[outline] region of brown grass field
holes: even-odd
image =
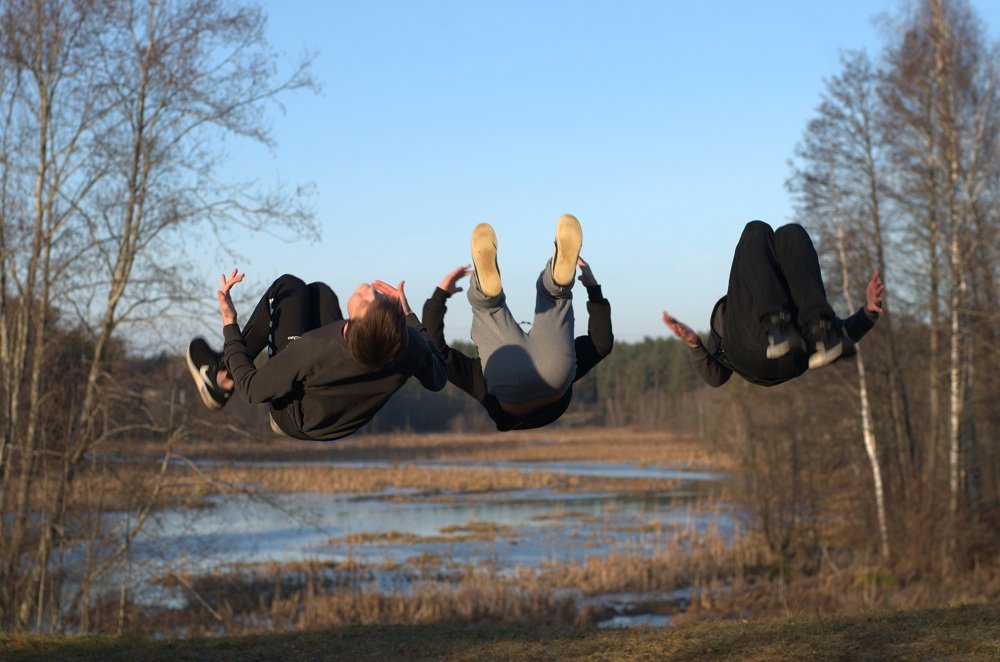
[[[484,660],[699,661],[850,660],[878,662],[896,660],[987,661],[1000,659],[1000,601],[900,611],[865,610],[833,616],[797,614],[752,621],[711,621],[658,629],[605,630],[545,625],[469,625],[411,626],[390,625],[354,626],[289,633],[203,639],[157,640],[135,637],[52,637],[0,635],[0,660],[99,660],[106,662],[141,660],[173,662],[179,660],[435,660],[451,662],[480,662]]]

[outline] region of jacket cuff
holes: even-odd
[[[223,332],[225,341],[236,340],[244,340],[238,324],[232,323],[233,324],[228,324],[223,327]]]
[[[432,300],[441,303],[445,303],[451,296],[451,294],[439,287],[436,287],[435,290],[430,298]]]
[[[598,303],[602,303],[606,301],[602,293],[601,285],[600,284],[587,287],[588,301]]]

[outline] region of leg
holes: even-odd
[[[818,257],[810,237],[801,225],[789,224],[778,229],[775,233],[776,252],[797,311],[799,326],[802,330],[807,343],[810,368],[817,368],[828,364],[839,358],[843,350],[842,332],[835,314],[826,297]]]
[[[536,305],[532,328],[528,335],[528,347],[536,370],[542,381],[551,391],[547,393],[535,393],[538,398],[563,393],[572,383],[576,370],[574,315],[572,304],[572,286],[575,278],[570,275],[568,284],[563,286],[557,285],[553,277],[552,260],[549,260],[536,281]]]
[[[818,257],[811,239],[803,227],[797,224],[790,224],[778,228],[774,233],[774,249],[794,305],[797,311],[800,328],[805,329],[822,319],[833,319],[835,315],[827,300]]]
[[[308,329],[318,328],[327,324],[344,319],[338,297],[328,285],[322,282],[312,282],[307,287],[309,306],[309,312]]]
[[[294,276],[286,274],[276,279],[261,298],[242,330],[250,354],[254,356],[266,348],[270,357],[286,346],[290,339],[309,330],[310,305],[307,286],[302,280]]]
[[[752,221],[746,225],[735,250],[730,275],[725,314],[725,347],[735,357],[741,357],[743,366],[757,374],[766,369],[763,359],[777,359],[788,353],[794,342],[788,326],[794,307],[775,251],[774,232],[769,225],[760,221]]]
[[[534,371],[526,345],[527,339],[523,331],[512,315],[506,303],[505,293],[501,290],[498,295],[491,297],[484,294],[480,286],[477,276],[473,273],[468,290],[468,298],[472,307],[472,339],[477,348],[482,366],[487,392],[496,397],[502,402],[519,402],[526,382],[530,382]]]
[[[745,227],[734,253],[729,282],[729,295],[738,294],[739,303],[744,304],[747,313],[751,314],[754,320],[765,321],[772,315],[787,312],[792,306],[788,289],[775,248],[775,233],[769,225],[760,221],[751,221]],[[731,300],[726,306],[733,305]]]
[[[306,284],[296,277],[286,274],[277,279],[267,290],[251,314],[242,330],[250,355],[257,356],[266,346],[269,357],[285,346],[292,336],[298,336],[308,330],[309,301]],[[221,409],[228,401],[235,385],[233,380],[224,364],[222,354],[211,349],[204,339],[196,338],[190,343],[186,357],[187,365],[204,404],[212,410]]]

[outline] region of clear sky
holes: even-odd
[[[276,150],[235,151],[234,175],[315,185],[315,210],[323,231],[320,243],[280,242],[261,236],[237,243],[249,278],[242,295],[256,297],[273,278],[287,271],[326,282],[346,297],[361,280],[406,281],[407,296],[416,312],[444,274],[469,260],[469,237],[476,222],[489,221],[498,234],[500,267],[510,306],[517,319],[531,319],[536,275],[551,252],[554,223],[563,212],[578,216],[585,232],[583,250],[612,305],[616,338],[626,341],[669,335],[659,318],[664,307],[699,330],[706,328],[712,305],[725,290],[733,248],[745,222],[758,217],[775,225],[790,221],[793,204],[784,186],[794,148],[819,102],[825,80],[839,73],[841,52],[862,49],[875,57],[885,45],[877,15],[897,16],[903,2],[880,0],[811,1],[674,0],[601,2],[446,0],[276,0],[266,3],[269,41],[290,60],[308,49],[317,53],[313,71],[322,93],[300,92],[284,97],[285,113],[273,116]],[[471,316],[463,293],[453,298],[446,321],[448,339],[468,339]],[[975,0],[972,4],[995,41],[1000,27],[1000,2]],[[206,273],[206,303],[211,303],[219,272],[232,265],[220,264]],[[586,327],[586,310],[577,307],[578,333]]]

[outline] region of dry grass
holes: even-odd
[[[358,532],[329,540],[328,544],[332,546],[351,546],[371,544],[378,545],[401,544],[442,544],[480,541],[494,541],[500,538],[510,539],[518,536],[515,528],[491,522],[482,522],[471,520],[464,525],[455,525],[442,527],[439,535],[419,535],[395,531],[377,532]]]
[[[400,494],[396,498],[402,502],[429,496],[446,497],[450,494],[502,492],[517,489],[549,489],[560,491],[637,492],[665,492],[676,488],[679,481],[668,479],[635,479],[604,477],[593,477],[542,471],[526,471],[510,468],[393,465],[388,467],[370,466],[345,466],[331,467],[300,465],[284,466],[223,466],[205,470],[205,475],[215,481],[233,485],[252,486],[274,493],[308,492],[331,493],[377,493],[388,489],[415,490],[416,494]]]
[[[499,461],[583,461],[620,463],[624,461],[633,465],[662,465],[680,468],[726,470],[734,467],[729,456],[713,451],[694,437],[665,431],[640,431],[624,428],[572,428],[551,427],[538,430],[483,434],[448,433],[444,434],[357,434],[345,440],[331,443],[305,442],[270,435],[254,439],[232,437],[228,440],[192,438],[178,445],[177,452],[192,459],[211,459],[225,461],[348,462],[379,460],[391,462],[404,462],[421,460],[494,462]],[[119,451],[130,457],[157,457],[161,449],[151,444],[133,443]]]
[[[325,493],[376,493],[391,489],[410,491],[396,497],[400,500],[427,499],[449,500],[473,493],[501,492],[518,489],[545,489],[570,492],[585,491],[623,493],[664,492],[676,489],[678,481],[668,479],[585,476],[548,471],[532,471],[484,466],[454,466],[447,463],[534,462],[593,462],[698,469],[723,470],[730,467],[729,460],[689,438],[662,432],[596,429],[557,429],[549,431],[479,435],[457,434],[419,435],[364,435],[334,444],[311,443],[273,437],[253,442],[244,440],[225,442],[188,441],[175,451],[188,460],[214,460],[212,464],[188,462],[171,465],[161,492],[161,507],[198,506],[211,494],[246,490],[276,493],[312,492]],[[104,495],[106,511],[128,507],[129,494],[142,492],[138,487],[149,482],[158,469],[156,449],[138,444],[120,452],[132,460],[145,458],[149,461],[115,464],[98,471],[82,472],[76,484],[80,493]],[[328,463],[362,463],[368,461],[389,463],[383,466],[328,465]],[[248,465],[247,462],[281,462],[276,465]],[[433,461],[442,466],[406,463]]]
[[[433,660],[455,662],[479,662],[483,660],[682,660],[699,661],[745,660],[749,662],[776,660],[994,660],[1000,658],[1000,601],[951,607],[893,612],[868,610],[837,616],[804,615],[758,621],[704,622],[663,629],[606,630],[539,625],[511,626],[482,625],[356,626],[282,634],[186,640],[104,637],[74,637],[0,636],[0,658],[15,660],[57,659],[64,660],[236,660]]]
[[[576,626],[591,624],[611,615],[607,609],[583,598],[625,592],[646,596],[647,611],[671,615],[676,623],[708,619],[789,618],[806,613],[834,615],[873,609],[910,609],[1000,599],[1000,570],[987,568],[946,588],[915,585],[901,588],[860,557],[842,567],[823,566],[817,574],[806,575],[781,565],[757,536],[742,534],[730,542],[717,530],[695,535],[693,528],[665,535],[652,553],[624,550],[608,555],[592,556],[578,562],[554,562],[537,569],[521,567],[508,572],[489,564],[472,565],[430,554],[408,560],[404,566],[369,566],[355,562],[271,564],[186,581],[201,596],[181,612],[163,612],[131,625],[138,631],[219,634],[296,631],[307,628],[386,623],[407,624],[489,623]],[[379,573],[389,570],[406,574],[405,590],[389,591],[379,587]],[[455,529],[456,534],[493,528],[488,522]],[[671,597],[671,591],[686,590]]]

